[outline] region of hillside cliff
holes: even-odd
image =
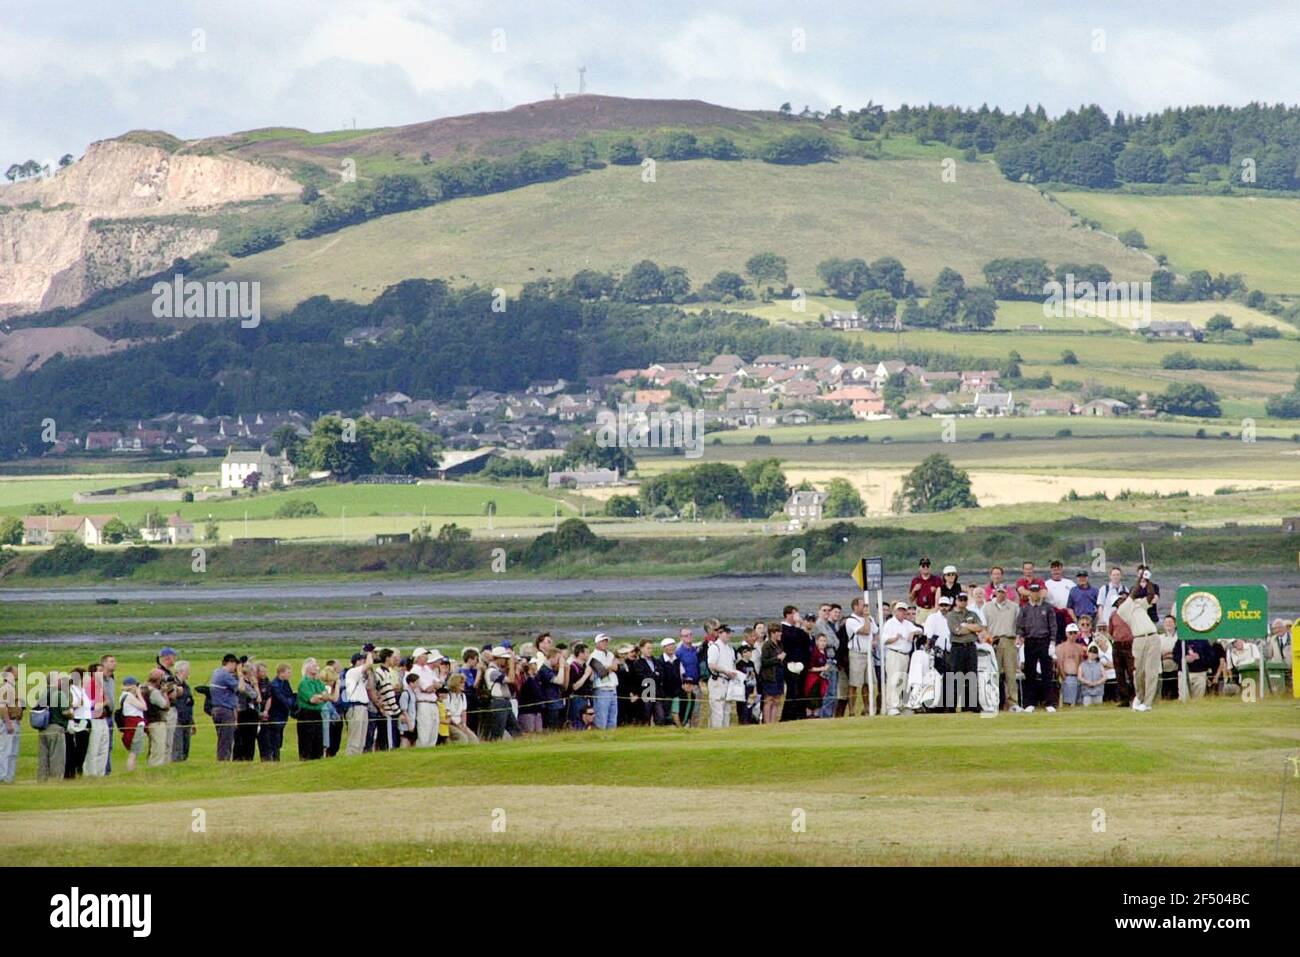
[[[157,223],[142,218],[204,212],[224,205],[273,197],[293,198],[302,188],[284,173],[263,165],[229,157],[189,155],[120,139],[93,143],[81,160],[47,177],[0,187],[0,318],[54,307],[78,305],[95,293],[167,267],[176,258],[190,256],[212,245],[219,236],[215,228]]]

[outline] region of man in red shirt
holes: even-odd
[[[939,577],[931,574],[931,563],[929,557],[923,557],[918,564],[918,575],[912,579],[909,591],[909,600],[916,608],[916,624],[923,624],[925,620],[934,609],[938,590],[941,583]]]
[[[1034,561],[1024,561],[1022,567],[1022,576],[1016,582],[1016,590],[1019,596],[1020,605],[1028,604],[1031,585],[1037,584],[1041,592],[1046,592],[1046,584],[1044,580],[1036,575]]]

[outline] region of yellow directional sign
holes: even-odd
[[[851,572],[853,578],[861,590],[880,590],[883,586],[883,558],[863,558],[857,562]]]
[[[866,591],[868,586],[866,563],[866,559],[860,559],[855,565],[851,573],[852,577],[858,585],[860,590]]]

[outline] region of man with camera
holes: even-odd
[[[209,682],[209,691],[213,721],[216,729],[218,761],[233,761],[240,691],[244,691],[244,678],[239,659],[236,655],[227,653],[223,658],[220,667],[214,670]]]

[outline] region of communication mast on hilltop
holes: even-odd
[[[587,69],[585,65],[578,67],[579,84],[578,85],[578,95],[582,95],[586,93],[585,80],[585,74]]]

